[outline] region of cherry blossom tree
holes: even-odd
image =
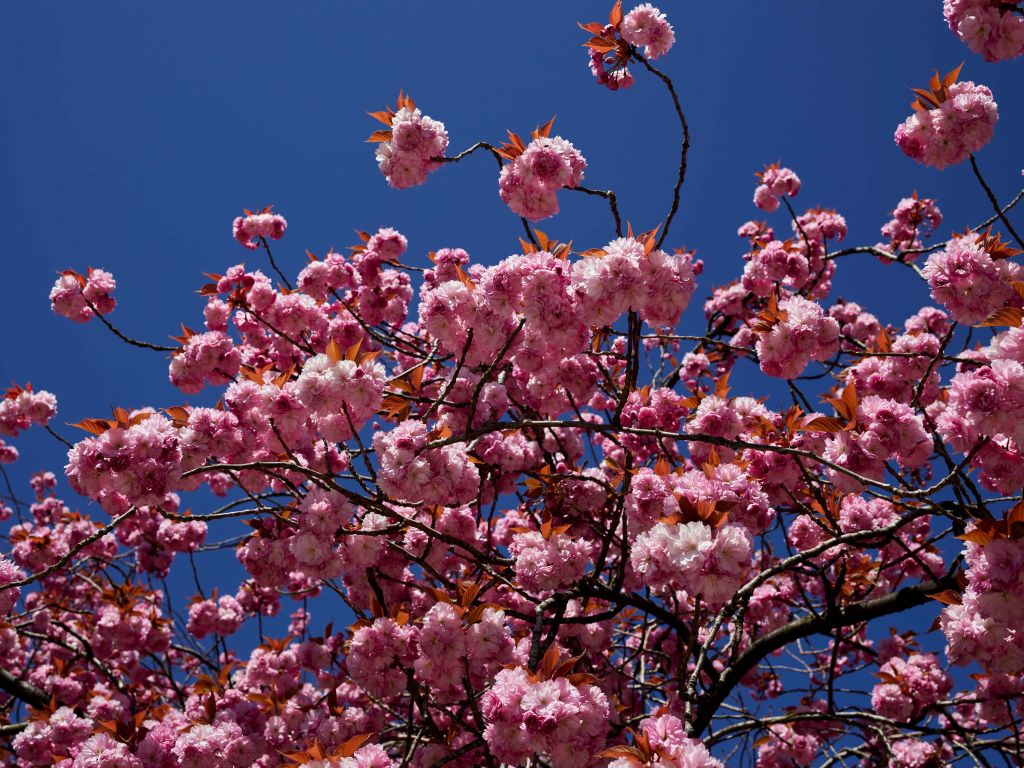
[[[140,341],[114,324],[116,277],[103,269],[62,272],[49,296],[54,312],[82,324],[97,320],[130,345],[169,356],[169,380],[185,395],[214,390],[214,408],[167,403],[77,421],[73,439],[57,431],[55,395],[28,385],[12,387],[0,403],[0,435],[44,428],[68,446],[67,478],[83,506],[59,497],[53,472],[33,475],[30,502],[8,484],[0,514],[10,525],[0,567],[0,675],[7,765],[73,768],[548,766],[555,768],[865,766],[1020,765],[1024,760],[1024,273],[1014,207],[985,182],[976,156],[992,138],[999,113],[993,92],[954,70],[921,88],[894,141],[907,157],[938,169],[969,161],[993,215],[938,239],[944,216],[935,200],[913,194],[897,201],[876,245],[848,246],[846,219],[832,208],[796,208],[802,181],[779,163],[758,171],[752,205],[771,218],[737,223],[744,269],[728,286],[699,286],[703,262],[671,242],[691,145],[683,100],[663,65],[677,38],[666,14],[646,3],[624,13],[620,1],[605,20],[581,25],[591,73],[607,89],[664,88],[679,122],[678,176],[666,208],[641,229],[622,216],[615,191],[585,186],[586,158],[549,120],[530,134],[450,153],[447,129],[402,92],[394,107],[369,113],[384,126],[371,134],[380,171],[396,190],[423,184],[450,163],[494,159],[499,196],[524,227],[514,256],[486,264],[451,246],[430,252],[430,268],[415,266],[406,235],[386,227],[346,251],[312,255],[296,275],[272,251],[289,248],[286,219],[271,208],[243,212],[231,229],[251,260],[208,275],[201,332],[185,326],[174,347]],[[932,304],[907,308],[902,328],[881,323],[866,307],[832,298],[842,263],[874,256],[879,271],[905,269],[929,286]],[[1019,2],[946,1],[949,28],[990,61],[1024,51],[1024,17]],[[609,229],[604,243],[557,242],[535,226],[573,192],[590,196]],[[170,570],[230,547],[248,576],[240,583],[197,584],[187,609],[174,605],[165,579]],[[263,618],[290,611],[286,637],[265,635]],[[729,376],[740,363],[760,372],[742,390]],[[17,446],[0,440],[0,464],[18,460]]]

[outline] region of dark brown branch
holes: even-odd
[[[943,590],[958,588],[954,577],[948,576],[936,581],[927,581],[882,597],[850,605],[840,606],[823,614],[809,615],[785,625],[757,640],[730,666],[723,672],[718,682],[703,695],[690,731],[697,736],[706,730],[718,708],[742,678],[771,653],[801,638],[817,634],[828,634],[835,629],[861,623],[883,616],[904,611],[927,603],[930,595]]]
[[[608,200],[612,215],[615,222],[615,231],[618,238],[623,236],[621,220],[617,205],[617,198],[616,193],[612,190],[600,190],[592,189],[581,185],[574,187],[569,187],[570,191],[578,191],[589,195],[602,197]]]
[[[42,690],[31,684],[15,677],[5,670],[0,669],[0,689],[7,693],[37,709],[44,709],[50,703],[50,696]]]
[[[652,65],[636,49],[631,47],[631,52],[634,58],[643,64],[645,68],[660,79],[665,85],[671,96],[676,113],[682,129],[682,137],[681,154],[677,180],[673,194],[673,201],[657,244],[660,249],[667,236],[671,225],[679,206],[681,188],[684,182],[687,168],[687,161],[690,144],[690,131],[679,101],[678,95],[670,78]]]
[[[981,173],[973,153],[969,157],[973,171],[991,203],[996,214],[1010,233],[1014,238],[1020,247],[1024,248],[1024,241],[1011,224],[1000,206],[994,193],[981,174]]]
[[[98,312],[96,308],[88,299],[84,299],[88,307],[92,310],[94,314],[105,326],[121,340],[131,345],[141,348],[167,352],[175,352],[178,348],[167,346],[154,344],[129,337],[121,332],[106,319],[104,315]]]
[[[260,235],[260,241],[268,256],[271,265],[274,270],[281,279],[288,290],[292,290],[292,286],[287,278],[276,262],[273,256],[266,238]]]

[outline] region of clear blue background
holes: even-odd
[[[644,230],[665,215],[678,162],[678,127],[662,85],[641,70],[631,91],[612,93],[594,84],[576,21],[605,20],[610,2],[327,2],[66,2],[8,2],[0,30],[0,71],[4,72],[0,124],[0,250],[2,271],[0,383],[28,381],[59,396],[59,430],[80,437],[63,423],[106,414],[110,405],[162,407],[191,400],[168,385],[164,355],[125,347],[96,322],[82,327],[51,314],[46,296],[58,270],[94,266],[111,270],[118,280],[116,324],[131,335],[164,343],[180,323],[201,326],[201,275],[244,260],[269,272],[260,254],[244,251],[230,238],[231,219],[243,209],[273,204],[290,225],[274,253],[292,275],[305,263],[304,248],[319,253],[355,242],[353,230],[394,225],[408,236],[414,264],[436,247],[461,246],[486,265],[517,251],[521,225],[498,200],[494,160],[482,155],[433,174],[426,186],[399,193],[387,187],[364,140],[377,125],[365,112],[383,108],[403,88],[448,129],[453,152],[482,139],[499,141],[508,127],[524,134],[557,113],[555,132],[572,141],[589,160],[585,184],[618,190],[622,215]],[[1019,189],[1024,158],[1024,60],[994,65],[969,52],[945,27],[939,0],[873,0],[852,4],[777,0],[766,2],[663,3],[679,41],[659,63],[676,81],[694,135],[688,180],[668,245],[695,247],[707,265],[698,296],[741,273],[743,246],[734,231],[746,219],[764,217],[751,206],[755,171],[778,159],[798,172],[804,185],[796,205],[836,207],[848,219],[851,244],[873,244],[896,201],[914,190],[938,199],[947,218],[940,235],[978,223],[991,212],[966,164],[939,173],[904,158],[892,141],[893,129],[909,114],[910,88],[967,60],[962,77],[990,85],[1001,108],[995,139],[978,157],[986,176],[1004,201]],[[900,323],[928,298],[909,272],[859,256],[841,262],[836,293],[866,305],[884,321]],[[613,236],[606,206],[598,199],[562,194],[563,214],[540,225],[548,234],[584,248],[600,246]],[[37,429],[15,441],[24,458],[10,470],[22,496],[31,470],[63,467],[64,450]],[[696,331],[704,324],[696,301],[681,328]],[[769,218],[779,230],[789,229],[781,212]]]

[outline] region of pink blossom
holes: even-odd
[[[675,34],[664,13],[649,3],[643,3],[625,14],[619,26],[619,32],[624,40],[634,46],[644,46],[644,55],[653,60],[661,57],[670,50],[675,41]]]
[[[425,115],[417,108],[407,105],[400,108],[391,119],[391,140],[377,144],[376,157],[381,172],[393,188],[404,189],[424,183],[429,173],[440,167],[441,163],[433,159],[443,156],[448,144],[448,137],[444,124]]]
[[[1010,60],[1024,53],[1024,17],[1015,12],[1015,3],[998,4],[980,0],[944,0],[943,11],[950,30],[966,43],[973,52],[983,54],[986,61]]]
[[[780,167],[778,163],[765,167],[764,171],[757,173],[760,183],[755,191],[754,202],[757,207],[769,212],[775,211],[780,206],[780,197],[784,196],[793,197],[799,192],[801,184],[798,176],[788,168]]]
[[[799,296],[792,296],[778,302],[778,308],[785,315],[768,330],[757,334],[756,348],[762,372],[770,376],[791,379],[799,375],[811,360],[825,360],[835,353],[839,339],[839,324],[832,318],[824,315],[820,306]]]
[[[923,164],[935,167],[940,170],[962,161],[985,146],[992,138],[998,113],[992,93],[987,87],[967,81],[955,83],[948,88],[948,98],[934,108],[917,110],[898,127],[895,134],[896,143],[905,154]]]
[[[582,180],[586,162],[582,155],[567,141],[557,136],[553,138],[539,136],[532,141],[522,153],[502,168],[499,179],[499,191],[501,199],[517,214],[534,221],[554,215],[559,209],[556,192],[561,188],[578,186]]]
[[[997,310],[1007,306],[1021,306],[1021,298],[1012,286],[1012,282],[1024,279],[1024,269],[1019,264],[1003,259],[993,259],[986,248],[986,240],[976,233],[952,237],[945,249],[930,255],[922,271],[931,288],[933,298],[947,309],[954,320],[969,324],[980,323]]]
[[[51,309],[57,314],[79,322],[85,322],[92,318],[94,313],[108,314],[116,307],[116,301],[111,295],[116,287],[116,282],[112,274],[103,270],[89,267],[86,277],[71,270],[62,272],[50,293]]]
[[[233,237],[247,249],[253,250],[259,247],[259,239],[281,239],[287,227],[287,223],[283,216],[271,213],[269,207],[258,213],[246,212],[245,216],[236,217],[233,222]]]

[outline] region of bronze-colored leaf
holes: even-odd
[[[551,129],[556,118],[554,115],[548,122],[534,130],[531,134],[532,138],[535,139],[543,137],[545,138],[550,136]],[[546,247],[545,250],[549,250]]]
[[[1020,327],[1024,321],[1024,309],[1017,307],[1005,307],[994,312],[990,315],[982,322],[976,325],[980,327],[1007,326],[1016,327]]]
[[[353,736],[344,742],[333,755],[338,758],[346,758],[350,757],[368,740],[372,737],[373,733],[366,733]]]
[[[622,8],[622,0],[616,0],[609,14],[609,24],[614,27],[618,27],[621,22],[623,17]]]
[[[947,589],[940,592],[929,594],[928,597],[946,605],[958,605],[962,604],[962,596],[960,592],[951,589]]]
[[[805,424],[800,428],[806,431],[812,431],[834,433],[844,431],[844,424],[833,417],[821,416],[814,418]]]

